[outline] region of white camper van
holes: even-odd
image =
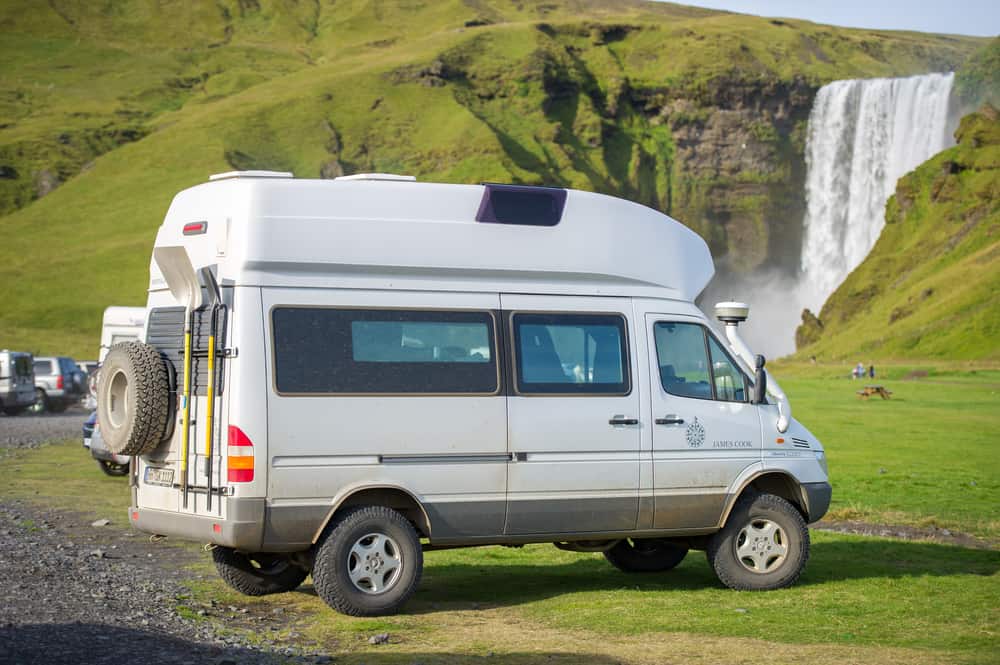
[[[98,357],[98,363],[102,363],[112,346],[124,342],[142,340],[146,318],[146,309],[141,307],[109,306],[105,309],[102,319],[102,329],[100,347]]]
[[[394,613],[417,588],[424,551],[436,548],[550,542],[564,549],[604,553],[612,565],[629,572],[663,572],[677,565],[690,549],[704,549],[721,582],[735,589],[771,590],[796,582],[809,554],[808,524],[826,513],[831,492],[821,443],[790,415],[788,400],[737,335],[747,307],[729,302],[718,309],[727,334],[718,336],[693,301],[714,273],[706,242],[670,217],[634,203],[588,192],[538,187],[417,183],[410,177],[377,174],[308,181],[273,171],[225,173],[176,195],[156,238],[151,265],[145,342],[119,345],[107,356],[99,389],[100,428],[115,451],[133,456],[131,523],[142,531],[210,543],[219,572],[229,584],[248,595],[292,590],[311,573],[318,594],[335,609],[355,616]]]

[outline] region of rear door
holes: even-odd
[[[585,298],[505,294],[501,296],[513,368],[508,399],[509,452],[507,534],[621,531],[637,528],[640,440],[639,389],[634,377],[634,346],[629,341],[631,302],[628,298]]]
[[[757,407],[749,403],[750,383],[716,337],[698,320],[692,317],[654,313],[646,315],[651,383],[654,507],[654,529],[711,527],[717,524],[732,485],[743,470],[761,460],[761,430]]]

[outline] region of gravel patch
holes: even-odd
[[[0,501],[0,585],[4,596],[0,608],[0,664],[55,664],[144,662],[149,664],[198,663],[221,665],[225,663],[307,663],[330,662],[330,657],[315,646],[283,642],[276,634],[288,620],[277,620],[269,610],[235,606],[221,607],[215,601],[199,607],[186,598],[183,582],[199,576],[184,567],[200,555],[195,550],[150,543],[146,536],[109,525],[97,527],[83,517],[5,499]]]
[[[46,442],[75,438],[80,439],[82,446],[82,426],[90,413],[84,410],[74,407],[64,413],[35,415],[25,414],[11,417],[0,415],[0,448],[34,448]]]

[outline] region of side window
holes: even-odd
[[[275,374],[275,386],[279,393],[304,394],[494,394],[499,388],[494,316],[488,312],[336,309],[330,308],[276,307],[272,314]]]
[[[743,373],[738,369],[713,336],[708,335],[716,398],[717,400],[735,402],[746,402],[746,387]]]
[[[36,375],[47,375],[51,374],[51,366],[49,361],[41,361],[34,361],[34,371]]]
[[[653,328],[661,381],[664,391],[674,395],[701,399],[737,402],[746,402],[746,381],[744,375],[712,335],[708,334],[703,326],[691,323],[657,322]]]
[[[654,328],[654,333],[661,383],[665,391],[673,395],[703,399],[712,399],[712,390],[703,328],[697,324],[658,322]]]
[[[631,392],[629,372],[625,320],[620,315],[588,314],[535,314],[519,313],[512,316],[513,333],[516,363],[516,389],[520,394],[588,394],[625,395]]]

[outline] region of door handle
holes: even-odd
[[[614,415],[609,421],[609,425],[637,425],[639,421],[635,418],[628,418],[624,416],[620,415]]]
[[[659,425],[684,424],[684,418],[679,418],[672,414],[663,418],[659,418],[655,419],[655,423]]]

